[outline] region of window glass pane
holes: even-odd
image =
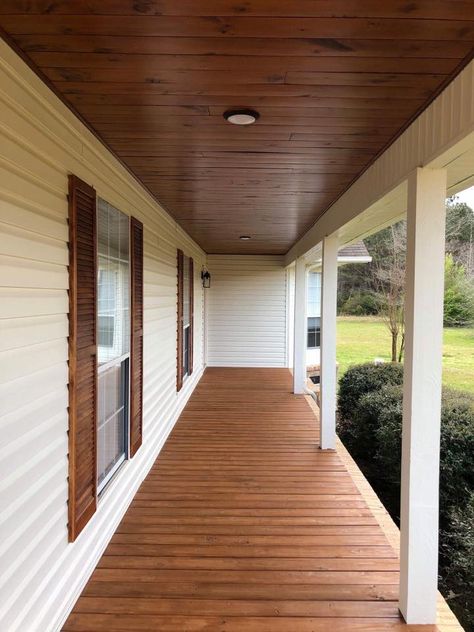
[[[190,283],[189,268],[190,266],[189,261],[189,257],[184,256],[183,265],[184,265],[183,276],[183,326],[185,327],[190,324]]]
[[[129,297],[129,218],[103,200],[99,200],[98,209],[98,346],[99,365],[120,357],[129,352],[130,338]]]
[[[126,451],[126,440],[128,389],[128,358],[101,372],[98,379],[99,403],[98,434],[98,488],[105,481],[116,465],[124,459]]]
[[[314,317],[309,317],[307,320],[307,348],[320,348],[320,323],[321,319]]]
[[[190,327],[188,326],[184,328],[183,343],[183,375],[187,375],[189,372],[189,354],[190,332]]]
[[[310,272],[308,275],[308,294],[307,305],[308,313],[307,311],[309,317],[320,317],[321,313],[321,274],[316,272]]]

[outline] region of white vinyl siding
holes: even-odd
[[[195,283],[195,370],[178,396],[176,392],[176,249],[181,248],[194,258],[196,276],[206,261],[204,253],[11,50],[0,41],[0,473],[0,630],[7,632],[47,632],[59,629],[159,450],[201,374],[203,346],[203,293],[198,279]],[[72,172],[96,188],[98,196],[144,223],[144,413],[143,444],[134,458],[123,465],[100,500],[98,510],[74,544],[67,544],[68,452],[68,277],[67,176]]]
[[[208,267],[211,274],[211,288],[206,290],[208,305],[208,332],[207,365],[212,366],[240,366],[283,367],[287,366],[286,350],[286,272],[283,266],[283,257],[262,255],[248,256],[208,255]]]

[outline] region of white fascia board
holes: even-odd
[[[339,265],[343,264],[356,263],[369,263],[372,261],[372,257],[368,255],[366,256],[342,256],[338,257],[338,261],[337,259]]]
[[[339,256],[337,260],[338,265],[343,265],[353,263],[368,263],[372,262],[372,256],[347,256],[341,257]],[[317,260],[313,260],[313,262],[308,269],[311,272],[320,272],[322,263],[321,257]]]
[[[445,167],[448,173],[448,191],[453,193],[469,186],[474,179],[474,163],[468,158],[474,154],[474,61],[471,61],[421,114],[316,222],[313,226],[286,254],[285,262],[288,266],[296,257],[304,256],[322,241],[325,236],[337,233],[341,245],[376,231],[392,223],[403,216],[406,211],[406,182],[409,175],[418,167],[438,168]]]

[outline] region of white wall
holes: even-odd
[[[203,364],[202,290],[199,277],[205,255],[102,146],[4,43],[0,44],[0,631],[43,632],[57,629],[72,606],[142,479],[149,469],[191,391],[200,376]],[[75,544],[67,543],[68,451],[68,368],[67,175],[71,171],[95,187],[99,195],[124,212],[135,216],[144,222],[145,261],[144,374],[144,418],[143,445],[133,460],[124,465],[99,504],[98,510]],[[176,357],[176,247],[195,258],[195,371],[179,395],[175,393]]]
[[[207,365],[212,366],[252,366],[281,367],[287,366],[287,334],[286,330],[287,298],[286,270],[283,266],[283,257],[261,255],[249,256],[208,255],[208,266],[212,280],[211,288],[207,290],[208,310],[208,334]]]

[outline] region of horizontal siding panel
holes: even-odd
[[[7,474],[0,479],[0,505],[2,509],[0,548],[0,629],[12,632],[58,630],[156,456],[203,370],[203,292],[197,272],[195,291],[195,371],[178,396],[176,392],[176,248],[193,257],[198,272],[206,263],[205,253],[39,80],[7,46],[0,41],[0,437],[0,470]],[[98,196],[144,223],[144,395],[143,445],[133,459],[125,463],[99,501],[98,510],[74,545],[67,542],[68,411],[68,217],[67,198],[69,173],[73,173],[96,188]]]
[[[54,186],[62,190],[64,174],[63,176],[64,171],[60,164],[51,163],[44,151],[38,153],[33,151],[31,145],[14,134],[8,134],[8,128],[3,136],[2,147],[2,162],[6,165],[9,163],[16,166],[26,165],[29,167],[23,170],[26,176],[35,179],[39,178],[50,186]]]
[[[4,223],[0,223],[0,255],[6,255],[66,266],[68,265],[68,259],[64,241],[44,237],[35,232],[10,226]]]
[[[0,319],[7,318],[17,318],[32,317],[53,314],[67,314],[68,310],[68,298],[67,291],[63,290],[48,290],[28,288],[8,288],[0,287]]]
[[[1,287],[28,288],[55,289],[67,289],[68,285],[68,278],[67,269],[63,266],[55,265],[29,259],[23,259],[16,257],[9,257],[0,255],[0,283]]]
[[[286,367],[286,276],[282,257],[272,256],[234,256],[212,255],[208,257],[208,265],[212,278],[211,287],[208,291],[208,330],[207,361],[210,366],[257,366]]]
[[[68,373],[66,364],[57,364],[35,373],[24,375],[13,382],[8,382],[4,384],[0,384],[0,429],[4,420],[4,416],[23,407],[33,403],[41,398],[47,393],[54,393],[67,387]],[[21,398],[18,396],[21,392]]]
[[[22,169],[12,170],[11,165],[5,166],[0,160],[0,182],[4,183],[2,188],[12,194],[29,198],[45,206],[51,206],[52,209],[58,212],[66,206],[66,199],[64,195],[60,190],[50,187],[39,179],[31,178],[29,174]]]
[[[60,339],[64,340],[68,334],[68,320],[66,314],[54,314],[52,315],[42,316],[20,319],[3,319],[1,323],[0,336],[0,352],[12,349],[19,348],[54,340]]]
[[[23,229],[51,239],[56,239],[66,243],[68,238],[68,227],[65,218],[52,216],[48,212],[44,213],[40,207],[36,207],[35,210],[30,210],[11,200],[4,198],[0,195],[1,213],[1,221],[5,224],[9,225],[18,229]]]
[[[32,345],[28,347],[6,351],[2,353],[2,361],[0,364],[0,384],[15,380],[29,373],[34,373],[57,364],[66,363],[68,359],[68,348],[66,339],[58,340]]]
[[[48,392],[42,397],[19,406],[14,410],[7,414],[1,417],[0,431],[2,435],[2,448],[0,454],[5,450],[9,452],[15,449],[25,441],[34,439],[36,435],[45,431],[51,423],[51,419],[62,411],[63,413],[66,409],[68,398],[67,388],[63,386],[60,390]]]

